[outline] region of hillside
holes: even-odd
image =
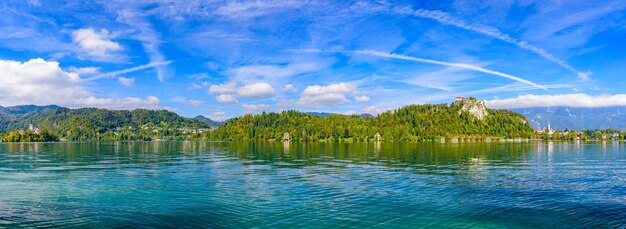
[[[215,128],[221,125],[223,123],[221,122],[215,121],[202,115],[199,115],[193,118],[193,119],[198,121],[202,123],[211,128]]]
[[[175,113],[164,110],[147,110],[143,109],[131,110],[111,110],[91,108],[72,109],[55,106],[29,106],[0,107],[0,132],[28,129],[30,124],[36,127],[50,132],[65,140],[130,140],[155,138],[178,139],[191,136],[195,131],[197,134],[212,126],[198,120],[181,117]]]
[[[381,135],[381,140],[408,141],[422,141],[434,140],[444,137],[448,138],[467,137],[478,139],[488,137],[517,138],[517,137],[530,138],[534,131],[523,116],[512,111],[487,109],[481,101],[470,98],[461,101],[457,101],[451,105],[446,104],[434,105],[410,105],[396,110],[383,113],[373,118],[362,118],[358,116],[350,116],[329,114],[325,117],[296,111],[285,111],[281,113],[265,113],[254,115],[247,115],[233,119],[221,126],[217,130],[203,134],[202,139],[223,140],[282,140],[285,132],[289,132],[292,140],[305,140],[309,141],[326,140],[336,140],[340,139],[358,141],[373,139],[377,132]]]
[[[527,118],[534,128],[546,128],[548,123],[550,123],[552,128],[561,130],[566,129],[582,130],[585,129],[589,130],[602,129],[615,129],[626,130],[626,107],[619,107],[584,108],[566,107],[546,107],[528,108],[514,109],[512,110],[522,114],[527,117]]]

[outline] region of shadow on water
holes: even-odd
[[[76,143],[1,143],[0,149],[0,226],[53,227],[199,227],[225,228],[240,227],[393,227],[586,227],[623,226],[626,222],[626,151],[623,144],[504,143],[306,143],[260,142],[80,142]]]

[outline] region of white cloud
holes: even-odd
[[[237,91],[237,84],[234,82],[229,82],[227,83],[215,85],[211,85],[209,88],[209,93],[212,94],[222,94],[233,93]]]
[[[162,109],[160,106],[160,101],[157,97],[153,96],[149,96],[145,99],[135,97],[115,98],[99,98],[94,96],[90,96],[85,98],[80,98],[75,101],[76,105],[70,106],[68,107],[94,107],[112,109],[135,109],[139,108],[154,109]]]
[[[375,115],[388,111],[393,110],[390,108],[379,108],[372,106],[365,106],[367,107],[363,107],[362,110],[363,112]]]
[[[133,85],[135,81],[135,78],[134,77],[130,78],[118,77],[118,80],[120,84],[124,86],[129,87]]]
[[[303,92],[304,95],[315,95],[329,93],[351,93],[356,91],[356,86],[352,84],[348,83],[345,83],[341,82],[343,83],[332,84],[325,86],[314,85],[312,86],[308,86]]]
[[[192,99],[191,99],[187,101],[189,105],[199,107],[199,106],[203,106],[204,105],[203,101]]]
[[[237,103],[238,101],[236,97],[231,94],[223,94],[216,96],[216,101],[220,103]]]
[[[266,83],[251,83],[253,84],[248,84],[238,89],[237,90],[237,94],[243,97],[258,98],[267,98],[273,96],[276,92],[276,91],[270,84]]]
[[[292,92],[290,93],[297,92],[297,90],[292,84],[288,84],[283,87],[283,91],[288,92]]]
[[[68,68],[69,72],[78,73],[76,74],[83,75],[91,75],[99,73],[100,69],[99,67],[76,67],[72,66]]]
[[[368,102],[370,101],[370,97],[363,95],[361,96],[356,96],[354,97],[355,101],[362,102]]]
[[[192,83],[190,87],[187,89],[192,90],[196,90],[208,87],[209,86],[209,82],[205,82],[207,81],[203,82],[202,82],[198,84],[194,83]]]
[[[119,98],[104,98],[96,97],[84,87],[84,82],[77,73],[63,71],[59,66],[58,62],[50,61],[46,61],[42,59],[33,59],[26,62],[21,62],[5,60],[0,60],[0,104],[4,106],[8,106],[28,104],[43,105],[55,104],[72,108],[83,107],[96,107],[114,109],[128,109],[141,108],[158,109],[160,102],[158,98],[150,96],[145,99],[133,97]]]
[[[258,98],[266,98],[271,97],[275,95],[276,91],[270,84],[266,83],[253,83],[249,84],[239,87],[235,81],[231,81],[226,83],[215,85],[211,85],[209,88],[209,94],[220,94],[216,98],[217,101],[221,103],[238,103],[237,97]]]
[[[226,113],[224,111],[220,110],[217,110],[212,112],[209,118],[215,121],[222,121],[226,119]]]
[[[111,58],[113,55],[113,53],[122,49],[121,45],[111,40],[112,37],[107,29],[101,29],[100,31],[96,31],[92,28],[84,28],[73,31],[72,36],[73,40],[79,47],[87,56],[102,59],[107,58]]]
[[[309,95],[303,95],[298,101],[299,104],[305,106],[329,106],[336,105],[348,102],[349,101],[346,97],[345,95],[338,93],[329,93],[331,94]]]
[[[591,95],[580,93],[575,94],[545,95],[533,95],[535,94],[522,95],[515,98],[505,99],[497,99],[486,101],[487,106],[494,108],[501,108],[512,109],[517,108],[540,107],[562,106],[575,107],[586,107],[590,108],[595,107],[626,106],[626,94],[612,94]]]
[[[244,109],[244,113],[252,113],[256,111],[264,111],[269,109],[270,107],[269,105],[265,104],[242,104],[242,106],[245,110]]]
[[[321,86],[317,85],[309,86],[302,92],[298,104],[305,106],[330,106],[339,104],[344,103],[350,101],[346,98],[345,94],[350,93],[355,94],[357,88],[355,85],[347,83],[339,83],[335,84],[331,84],[326,86]]]

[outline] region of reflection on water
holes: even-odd
[[[623,144],[503,143],[432,144],[428,143],[340,143],[224,142],[102,142],[98,143],[22,143],[0,144],[0,226],[63,227],[287,227],[408,227],[583,227],[625,226],[626,221],[626,153]]]

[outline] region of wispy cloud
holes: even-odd
[[[124,86],[129,87],[133,86],[134,82],[135,82],[135,78],[133,76],[132,78],[118,77],[118,80],[120,84]]]
[[[317,71],[327,66],[314,62],[296,62],[285,65],[250,65],[240,66],[227,70],[223,73],[239,83],[246,83],[263,81],[264,82],[275,82],[287,78]]]
[[[474,74],[469,73],[463,69],[452,67],[448,67],[440,70],[424,72],[408,73],[411,75],[416,75],[400,80],[401,82],[422,87],[430,88],[443,91],[448,91],[452,92],[458,89],[457,86],[458,82],[468,80],[474,78]]]
[[[474,96],[494,94],[505,93],[517,92],[539,90],[538,88],[524,84],[518,83],[514,83],[503,85],[499,85],[483,89],[474,90],[458,91],[448,91],[441,93],[433,94],[429,94],[421,97],[421,102],[428,102],[453,99],[456,96],[462,95],[465,96]],[[574,84],[550,84],[546,85],[541,85],[548,89],[553,89],[572,88],[578,85]],[[400,94],[403,92],[398,92],[395,94]],[[477,85],[476,83],[471,85]]]
[[[252,113],[256,111],[262,111],[267,110],[271,108],[271,106],[266,104],[242,104],[242,106],[244,109],[244,113]]]
[[[220,15],[238,19],[243,18],[254,17],[266,14],[270,12],[286,9],[291,9],[301,7],[308,3],[305,1],[278,1],[271,0],[267,1],[232,1],[216,9],[216,13]]]
[[[508,74],[488,69],[478,66],[470,64],[449,62],[414,57],[406,55],[397,54],[378,51],[372,50],[357,50],[353,51],[337,50],[326,50],[308,49],[302,51],[313,52],[330,52],[339,53],[354,54],[375,56],[379,57],[403,60],[424,63],[453,67],[476,71],[485,73],[505,78],[536,87],[543,90],[548,91],[548,89],[543,86],[522,78]]]
[[[517,83],[512,83],[514,84],[509,84],[500,86],[477,90],[466,92],[463,94],[473,95],[486,94],[490,94],[507,92],[511,92],[528,91],[537,90],[537,88],[535,87]],[[541,85],[548,89],[573,88],[578,85],[572,84],[552,84],[548,85]]]
[[[117,19],[121,22],[127,24],[132,27],[139,31],[134,36],[134,38],[141,42],[145,51],[149,57],[151,62],[158,63],[165,62],[166,58],[161,52],[159,48],[161,42],[160,38],[158,34],[152,27],[152,25],[145,20],[140,13],[130,9],[126,9],[119,12],[118,18]],[[155,65],[156,70],[158,79],[163,82],[167,76],[166,74],[167,70],[164,65]]]
[[[459,19],[452,17],[447,13],[442,11],[436,10],[435,11],[420,9],[415,10],[407,7],[397,7],[392,9],[393,12],[404,15],[409,15],[421,18],[431,19],[443,24],[450,25],[467,30],[482,34],[517,46],[520,48],[531,51],[544,58],[555,63],[576,74],[580,79],[585,80],[589,79],[590,72],[583,72],[576,69],[563,60],[555,56],[546,50],[536,46],[526,41],[514,38],[507,34],[502,32],[496,28],[491,26],[476,24],[469,24]]]
[[[156,62],[150,63],[147,64],[134,67],[121,70],[109,72],[97,75],[90,78],[84,79],[87,81],[91,81],[100,79],[105,78],[109,78],[128,73],[155,67],[168,65],[172,63],[174,61],[164,61],[160,62]]]

